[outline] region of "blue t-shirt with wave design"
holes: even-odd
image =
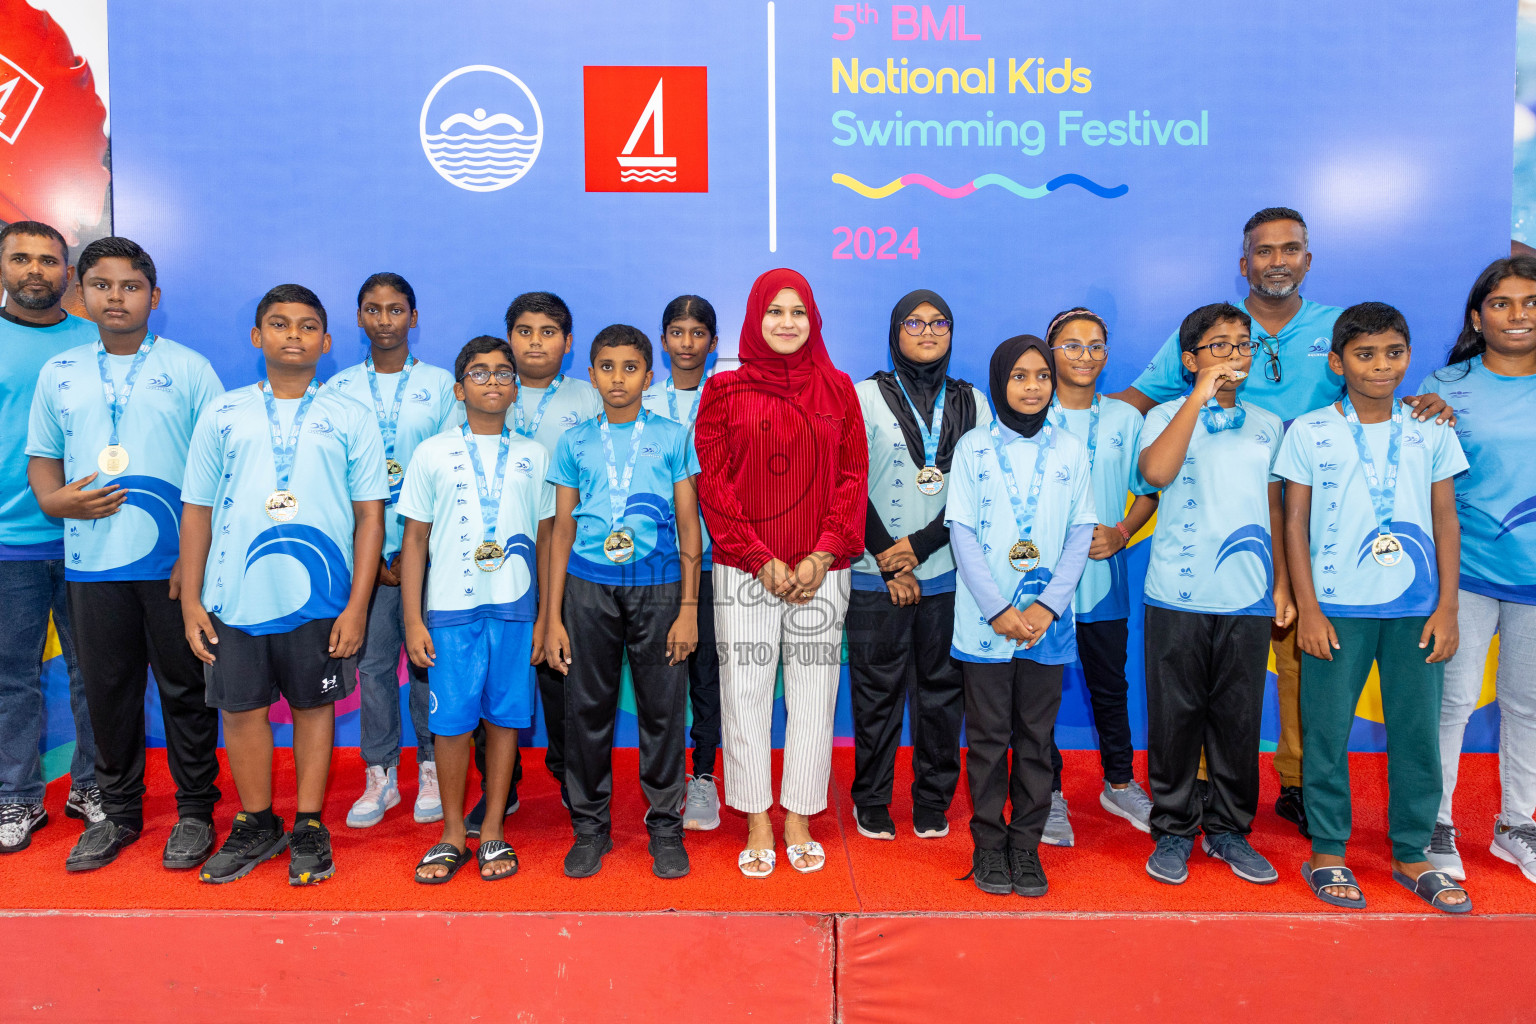
[[[1369,551],[1379,532],[1368,483],[1347,420],[1331,404],[1297,418],[1287,433],[1274,471],[1285,479],[1311,487],[1310,551],[1313,583],[1322,612],[1327,616],[1373,618],[1418,617],[1432,615],[1438,603],[1438,574],[1433,536],[1431,493],[1433,482],[1450,479],[1469,465],[1451,426],[1404,418],[1391,529],[1402,545],[1404,557],[1393,567],[1379,565]],[[1391,423],[1361,424],[1378,475],[1385,472]]]
[[[276,471],[265,405],[258,384],[230,391],[204,411],[194,431],[181,492],[182,501],[212,508],[212,540],[202,588],[202,605],[226,624],[256,636],[291,631],[306,622],[336,617],[345,607],[350,593],[355,522],[352,502],[387,499],[389,492],[381,439],[373,410],[327,386],[317,390],[301,432],[288,486],[299,502],[295,518],[279,524],[267,516],[264,503],[276,488]],[[276,400],[281,431],[288,437],[300,399]]]
[[[589,582],[631,586],[670,583],[681,579],[674,502],[674,484],[699,473],[699,467],[687,430],[672,420],[648,413],[631,480],[623,520],[635,544],[635,553],[627,563],[615,564],[604,555],[604,542],[612,530],[607,461],[597,419],[590,419],[565,432],[559,440],[549,474],[550,483],[578,490],[580,499],[574,513],[577,529],[567,572]],[[609,425],[617,472],[621,478],[635,427],[635,423]]]
[[[87,488],[118,485],[129,492],[123,506],[112,516],[91,520],[65,520],[65,578],[81,582],[167,579],[179,556],[180,493],[191,434],[200,415],[223,394],[223,387],[207,358],[169,339],[156,338],[141,366],[119,424],[118,442],[130,454],[126,472],[113,476],[99,470],[98,455],[111,442],[112,422],[98,367],[97,342],[68,349],[44,365],[32,401],[26,455],[62,460],[66,484],[97,473]],[[135,356],[107,355],[108,373],[119,395]]]

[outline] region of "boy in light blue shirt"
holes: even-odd
[[[259,301],[251,343],[263,352],[267,379],[228,393],[198,420],[187,459],[181,544],[182,608],[187,641],[204,665],[208,703],[221,710],[225,741],[242,807],[223,846],[203,866],[199,878],[212,884],[233,881],[288,847],[290,885],[314,884],[334,874],[330,837],[321,817],[334,737],[334,703],[351,692],[383,537],[383,505],[389,492],[379,431],[370,410],[334,389],[322,387],[313,370],[330,343],[324,307],[309,288],[280,284]],[[294,829],[288,835],[272,810],[270,705],[285,697],[292,711],[298,802]]]
[[[1179,334],[1183,364],[1196,378],[1190,395],[1154,408],[1147,416],[1140,440],[1138,493],[1163,490],[1145,584],[1145,665],[1148,701],[1148,767],[1153,807],[1150,823],[1156,846],[1146,865],[1151,877],[1171,885],[1185,882],[1195,835],[1203,834],[1202,849],[1246,881],[1267,885],[1279,879],[1274,869],[1247,841],[1259,796],[1259,733],[1271,623],[1285,629],[1294,617],[1282,548],[1272,541],[1281,526],[1280,486],[1272,468],[1282,438],[1279,416],[1240,400],[1255,354],[1248,314],[1229,303],[1216,303],[1194,310],[1182,323]],[[1208,797],[1196,784],[1203,749],[1209,777]]]
[[[455,395],[465,403],[466,423],[422,442],[409,469],[398,509],[406,521],[401,562],[408,654],[418,667],[431,669],[431,729],[437,740],[444,814],[441,840],[418,863],[416,881],[440,885],[454,876],[468,852],[463,803],[475,729],[483,722],[485,731],[487,812],[481,828],[477,859],[482,879],[500,880],[517,871],[518,859],[503,835],[504,797],[510,785],[519,729],[531,727],[534,710],[534,664],[542,659],[541,571],[547,573],[549,540],[555,508],[554,487],[547,482],[548,456],[540,444],[512,433],[506,419],[516,390],[512,351],[504,340],[483,336],[468,342],[455,361]],[[425,615],[421,593],[426,581]]]
[[[1329,905],[1363,908],[1366,900],[1343,857],[1351,829],[1348,745],[1357,705],[1373,665],[1378,665],[1387,732],[1390,786],[1389,827],[1394,878],[1438,910],[1460,914],[1472,910],[1467,893],[1425,858],[1441,796],[1438,731],[1444,666],[1458,644],[1459,533],[1453,477],[1469,467],[1452,427],[1405,418],[1394,396],[1410,362],[1409,331],[1402,314],[1388,304],[1367,301],[1344,310],[1334,327],[1330,362],[1347,382],[1345,398],[1297,418],[1288,433],[1275,471],[1286,478],[1286,540],[1299,619],[1298,640],[1302,653],[1301,717],[1304,737],[1304,795],[1313,853],[1302,869],[1312,892]]]
[[[719,661],[714,628],[711,541],[701,516],[700,525],[702,552],[699,590],[698,645],[688,660],[689,696],[692,719],[690,734],[693,744],[683,821],[686,830],[709,830],[718,827],[720,802],[714,774],[721,741]],[[653,382],[642,395],[643,408],[672,420],[686,428],[693,452],[693,429],[706,376],[706,365],[718,342],[716,311],[707,300],[694,294],[675,297],[664,309],[661,328],[661,349],[668,355],[670,374],[665,380]]]
[[[361,829],[378,823],[400,800],[397,778],[401,728],[399,663],[404,641],[404,621],[397,565],[404,525],[396,507],[405,475],[416,447],[425,439],[462,420],[462,407],[454,395],[454,382],[448,371],[421,361],[410,352],[409,335],[419,320],[414,289],[402,276],[388,272],[372,274],[359,289],[357,323],[369,340],[369,355],[363,362],[338,373],[326,384],[373,410],[383,447],[391,494],[385,506],[385,540],[364,643],[359,655],[360,743],[366,778],[364,792],[348,811],[347,825]],[[414,820],[425,823],[441,820],[442,809],[427,718],[428,684],[426,671],[408,661],[408,707],[417,741],[418,793],[414,808]]]
[[[0,621],[0,649],[10,656],[0,659],[0,855],[27,849],[33,832],[48,823],[40,749],[45,723],[42,665],[51,613],[68,676],[75,745],[70,767],[71,787],[65,814],[93,822],[103,819],[94,770],[95,751],[81,673],[77,664],[67,602],[61,522],[44,514],[28,484],[26,449],[30,408],[42,365],[69,348],[94,342],[98,333],[92,322],[67,314],[61,305],[75,278],[63,236],[47,223],[19,220],[0,229],[0,282],[8,302],[0,311],[0,598],[8,612]],[[113,508],[123,499],[96,487],[91,495],[103,510]]]
[[[603,414],[562,436],[548,479],[557,486],[557,508],[550,569],[549,621],[545,643],[546,658],[564,677],[568,747],[566,777],[575,841],[564,862],[569,877],[595,875],[611,845],[612,743],[624,654],[630,658],[640,738],[640,780],[651,807],[645,817],[656,877],[679,878],[689,871],[680,811],[685,795],[686,658],[696,647],[700,542],[694,477],[700,470],[684,427],[642,409],[641,395],[651,378],[652,349],[649,339],[635,327],[614,324],[598,332],[591,349],[591,378],[605,401]]]
[[[224,390],[206,357],[148,331],[148,320],[159,299],[154,262],[142,248],[127,238],[105,237],[86,245],[77,264],[83,301],[99,331],[99,340],[64,352],[44,366],[33,401],[27,449],[32,486],[45,510],[65,520],[65,573],[97,751],[97,775],[106,819],[88,827],[66,861],[68,871],[90,871],[107,865],[142,834],[145,751],[144,703],[147,672],[152,668],[159,692],[170,770],[177,787],[178,820],[167,841],[161,863],[171,869],[193,869],[212,852],[217,773],[217,713],[206,706],[201,666],[185,642],[178,598],[180,485],[194,424]],[[112,500],[105,507],[93,493]]]

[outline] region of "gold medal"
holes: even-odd
[[[1391,532],[1378,535],[1371,543],[1371,555],[1378,564],[1384,567],[1393,567],[1401,561],[1403,556],[1403,550],[1400,542]]]
[[[107,475],[118,475],[125,471],[129,463],[129,455],[125,447],[118,444],[109,444],[98,455],[98,466],[101,472]]]
[[[290,490],[280,489],[273,492],[265,501],[264,505],[266,513],[272,520],[280,523],[292,521],[298,514],[298,499]]]
[[[404,469],[398,461],[392,458],[388,458],[386,464],[386,469],[389,485],[392,487],[399,486],[403,481]]]
[[[1014,544],[1009,550],[1009,560],[1012,567],[1018,572],[1025,573],[1032,571],[1040,564],[1040,553],[1036,544],[1028,539],[1022,539]]]
[[[630,560],[634,554],[634,542],[627,531],[620,529],[612,532],[604,541],[604,554],[611,562],[622,564]]]
[[[916,486],[923,495],[935,495],[941,492],[945,483],[944,473],[935,466],[925,466],[918,473],[916,479]]]
[[[500,569],[504,563],[506,553],[500,544],[493,540],[483,542],[477,546],[474,552],[474,560],[478,569],[485,572],[494,572]]]

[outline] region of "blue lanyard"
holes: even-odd
[[[1095,394],[1092,402],[1088,434],[1086,441],[1090,473],[1094,466],[1096,455],[1097,436],[1101,410],[1100,396]],[[1064,407],[1062,407],[1057,398],[1053,396],[1051,407],[1051,411],[1055,416],[1055,425],[1064,430],[1068,430]]]
[[[128,369],[120,396],[112,381],[108,367],[107,354],[103,343],[98,340],[96,352],[99,376],[101,381],[111,420],[111,434],[109,444],[115,446],[119,444],[119,425],[126,412],[137,377],[158,336],[150,334],[143,339]]]
[[[1246,418],[1246,410],[1239,400],[1235,400],[1234,405],[1230,410],[1224,407],[1213,397],[1204,404],[1200,411],[1200,417],[1208,433],[1216,433],[1227,430],[1242,428]]]
[[[319,378],[313,378],[300,399],[288,437],[285,441],[281,432],[275,399],[268,381],[259,382],[258,386],[263,396],[268,420],[276,475],[276,490],[281,491],[287,490],[296,455],[301,430],[311,404],[320,386]]]
[[[936,466],[937,454],[947,390],[947,381],[941,386],[934,403],[931,427],[924,424],[922,416],[911,398],[898,373],[893,374],[912,412],[924,446],[924,467]]]
[[[648,411],[642,409],[637,417],[629,444],[626,463],[621,477],[617,468],[608,419],[605,412],[598,418],[598,428],[603,442],[608,480],[611,515],[611,530],[616,532],[622,527],[630,487],[640,448],[641,437],[649,415]]]
[[[672,420],[682,425],[691,433],[697,417],[702,398],[702,393],[692,406],[690,414],[686,422],[679,416],[676,399],[676,391],[673,379],[669,376],[665,383],[665,388],[670,416]],[[702,389],[703,381],[698,385]]]
[[[387,416],[384,409],[378,386],[374,362],[370,353],[365,362],[366,372],[375,410],[385,449],[386,459],[393,459],[398,427],[398,418],[409,382],[410,372],[416,361],[413,355],[407,356],[397,384],[392,406]]]
[[[1345,420],[1349,427],[1363,471],[1366,477],[1380,535],[1390,534],[1393,517],[1404,419],[1400,404],[1394,400],[1384,474],[1378,475],[1362,424],[1346,392],[1341,403]]]
[[[499,513],[510,446],[510,433],[505,424],[499,438],[497,460],[493,477],[487,480],[479,455],[477,442],[466,421],[461,427],[476,483],[484,531],[483,536],[486,541],[495,541],[499,520]]]
[[[525,437],[533,438],[539,429],[550,402],[563,382],[565,376],[561,373],[556,375],[538,404],[530,425],[525,428],[525,414],[522,398],[522,389],[520,380],[518,396],[514,406],[517,433]]]
[[[995,451],[1006,484],[1021,540],[1029,538],[1038,506],[1040,493],[1043,486],[1047,454],[1053,443],[1052,428],[1048,422],[1041,425],[1041,437],[1036,439],[1037,451],[1033,474],[1027,499],[1021,498],[1019,490],[997,421],[995,419],[989,427]]]

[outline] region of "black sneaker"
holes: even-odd
[[[0,854],[14,853],[25,849],[30,845],[32,833],[48,824],[48,815],[41,802],[34,804],[9,803],[0,805]]]
[[[102,793],[98,786],[92,785],[87,787],[75,787],[71,789],[67,799],[65,811],[66,816],[84,821],[88,826],[107,820],[102,805]]]
[[[945,836],[949,833],[949,825],[945,812],[939,809],[916,805],[913,811],[913,831],[919,838],[937,838]]]
[[[603,833],[594,835],[577,835],[574,843],[564,861],[564,873],[569,877],[576,878],[589,877],[597,873],[602,865],[602,857],[612,850],[613,846],[610,834]]]
[[[487,812],[486,798],[483,791],[476,804],[466,816],[465,821],[466,835],[470,838],[478,838],[481,834],[484,819]],[[509,793],[508,801],[503,817],[509,816],[519,810],[520,804],[515,785]]]
[[[65,866],[68,872],[82,872],[94,870],[112,863],[122,850],[139,839],[139,831],[114,823],[109,818],[87,826],[67,858]]]
[[[331,877],[335,872],[329,831],[319,820],[310,818],[296,820],[289,838],[290,861],[289,874],[289,883],[294,886],[315,884]]]
[[[657,835],[650,838],[648,849],[653,859],[653,873],[656,877],[666,879],[679,878],[689,874],[690,862],[681,836]]]
[[[212,825],[200,819],[182,817],[173,828],[163,850],[162,866],[169,870],[189,870],[195,868],[209,857],[213,849],[214,833]]]
[[[886,806],[856,806],[854,812],[857,831],[865,837],[880,840],[895,840],[895,824]]]
[[[973,852],[973,866],[971,872],[963,877],[973,879],[977,887],[986,893],[998,895],[1008,895],[1014,890],[1007,865],[1007,854],[1006,850],[976,849]]]
[[[1012,892],[1025,897],[1036,897],[1045,895],[1048,889],[1048,884],[1037,850],[1022,850],[1009,847],[1008,856],[1009,873]]]
[[[242,811],[236,815],[229,835],[216,853],[205,862],[199,874],[200,881],[215,884],[231,882],[245,876],[258,864],[276,856],[287,846],[288,838],[283,831],[283,823],[281,817],[274,817],[276,827],[271,829],[261,827],[253,817]]]
[[[1298,786],[1281,786],[1280,795],[1275,804],[1275,811],[1278,816],[1297,825],[1301,837],[1311,839],[1303,799],[1303,789]]]

